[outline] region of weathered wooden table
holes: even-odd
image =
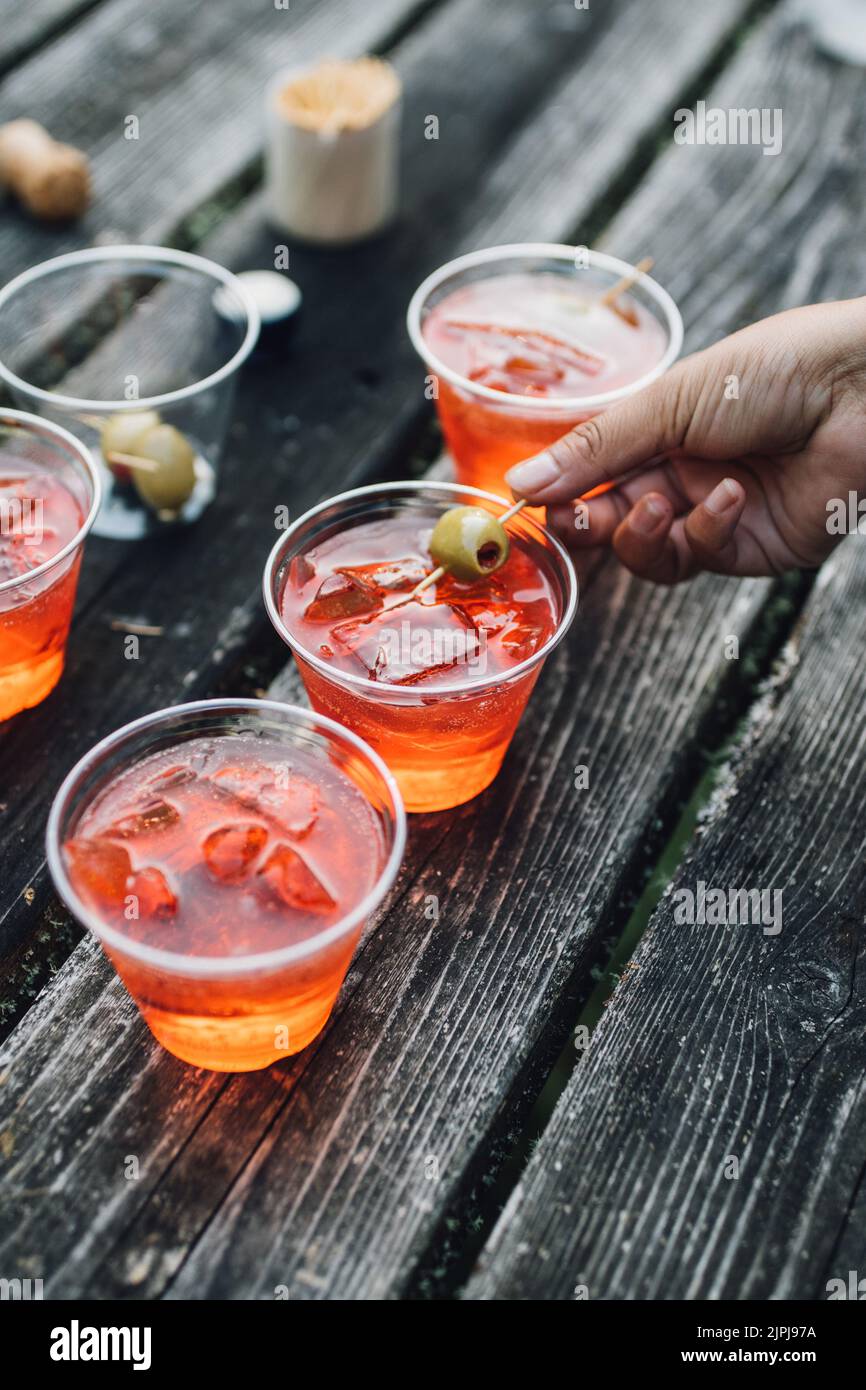
[[[596,243],[631,260],[649,252],[686,318],[688,350],[779,307],[862,292],[866,227],[861,154],[866,133],[866,72],[822,58],[787,4],[594,1],[585,11],[564,0],[296,0],[286,10],[248,0],[47,0],[31,7],[1,0],[0,119],[28,113],[93,155],[98,198],[82,224],[53,230],[0,211],[2,277],[64,249],[108,238],[183,244],[238,268],[272,266],[275,242],[258,193],[262,85],[275,69],[322,55],[378,51],[391,56],[407,84],[402,217],[386,238],[346,251],[291,248],[291,273],[305,291],[304,315],[285,354],[259,354],[245,371],[220,496],[196,529],[152,543],[89,542],[65,678],[50,699],[0,732],[0,1011],[6,1036],[0,1071],[0,1275],[43,1278],[47,1297],[200,1298],[560,1298],[825,1298],[827,1281],[861,1265],[866,1214],[863,955],[866,554],[851,537],[814,581],[729,582],[709,577],[668,592],[606,567],[585,594],[571,637],[548,665],[500,777],[480,800],[447,815],[413,818],[406,864],[391,899],[365,938],[327,1031],[291,1063],[237,1078],[191,1071],[156,1046],[99,950],[60,910],[45,871],[42,834],[51,794],[72,762],[101,735],[143,712],[185,699],[266,689],[301,699],[298,681],[263,614],[258,585],[278,502],[300,510],[358,481],[419,473],[439,448],[402,316],[413,286],[456,251],[521,239]],[[784,890],[784,930],[679,925],[662,886],[673,871],[676,887],[757,885]],[[784,148],[675,146],[673,111],[701,99],[712,105],[783,108]],[[117,619],[161,627],[128,663]],[[140,140],[122,138],[127,114],[139,116]],[[439,116],[439,140],[424,138],[427,115]]]

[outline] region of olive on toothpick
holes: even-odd
[[[161,423],[159,414],[152,409],[116,414],[107,418],[100,426],[100,444],[103,456],[107,458],[113,454],[126,454],[137,455],[138,451],[137,446],[147,432]]]
[[[458,506],[447,511],[438,519],[429,543],[430,554],[434,561],[460,581],[470,582],[499,568],[507,559],[509,551],[509,540],[504,528],[499,520],[483,508],[475,506]]]
[[[135,466],[131,459],[139,456],[137,445],[148,430],[161,423],[159,414],[151,409],[126,413],[119,413],[103,420],[99,417],[81,417],[83,422],[99,431],[101,452],[108,466],[119,483],[132,484]]]
[[[504,565],[509,555],[510,543],[504,524],[528,503],[522,498],[498,518],[481,506],[460,506],[449,509],[440,517],[433,531],[429,544],[430,553],[437,565],[436,569],[415,587],[410,597],[414,598],[449,572],[461,582],[470,582],[493,573]]]
[[[133,470],[133,481],[137,492],[144,502],[158,512],[177,513],[193,493],[196,481],[194,464],[195,452],[191,444],[179,430],[168,424],[161,424],[149,429],[140,440],[137,447],[143,460],[155,464],[155,468]]]
[[[170,519],[179,512],[188,500],[196,485],[195,450],[184,434],[174,426],[165,423],[154,409],[115,414],[103,420],[92,416],[80,416],[82,422],[100,431],[100,445],[104,459],[118,481],[133,484],[141,500],[152,509]]]

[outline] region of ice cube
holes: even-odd
[[[209,834],[201,846],[206,866],[212,877],[222,882],[238,882],[243,879],[266,845],[268,837],[266,829],[259,824],[237,824],[223,827]]]
[[[270,855],[259,873],[259,877],[265,882],[272,892],[288,906],[298,910],[321,914],[329,912],[338,904],[309,866],[293,848],[279,843]]]
[[[519,620],[503,631],[499,639],[502,647],[506,649],[516,662],[525,660],[535,652],[543,641],[545,629],[539,625]]]
[[[567,342],[545,331],[501,325],[463,322],[451,320],[448,328],[467,335],[476,349],[488,355],[488,365],[500,367],[515,374],[547,372],[554,381],[564,375],[564,369],[569,368],[590,376],[596,376],[604,367],[606,359],[589,349],[573,342]]]
[[[131,839],[140,835],[160,832],[179,822],[180,817],[176,808],[160,798],[154,798],[112,824],[104,833],[111,838]]]
[[[340,624],[332,630],[332,637],[345,653],[351,655],[369,679],[393,684],[412,684],[463,665],[476,658],[482,645],[476,628],[459,607],[450,604],[414,601],[397,605],[370,618]]]
[[[331,621],[366,612],[373,612],[381,607],[382,600],[374,588],[351,575],[337,572],[327,577],[319,587],[314,598],[305,610],[304,618],[314,621]]]
[[[545,629],[543,624],[530,621],[526,608],[493,599],[463,599],[459,605],[474,625],[489,636],[497,636],[500,645],[514,661],[522,661],[534,653],[543,638]]]
[[[76,886],[80,883],[105,906],[123,906],[132,869],[129,853],[125,848],[101,837],[73,839],[66,843],[65,850]]]
[[[309,834],[316,822],[318,814],[318,793],[314,784],[294,772],[288,764],[251,763],[227,766],[215,773],[212,780],[220,792],[229,794],[245,807],[275,818],[291,838],[300,839]]]
[[[196,780],[198,774],[194,769],[186,764],[176,764],[160,772],[150,779],[148,785],[157,787],[161,790],[185,784]]]
[[[238,800],[247,806],[254,807],[262,787],[273,779],[272,769],[264,763],[250,762],[242,764],[224,766],[212,774],[211,780],[220,792],[229,792]]]
[[[504,370],[487,365],[472,369],[468,374],[469,378],[481,386],[508,394],[543,394],[535,386],[528,388],[525,382],[507,374]]]
[[[498,571],[494,573],[483,575],[472,581],[458,581],[449,573],[436,583],[434,592],[437,600],[452,603],[461,608],[466,608],[466,599],[501,603],[509,600],[508,590]],[[508,567],[512,566],[515,556],[514,550],[506,563]]]
[[[521,610],[508,603],[492,599],[465,599],[458,606],[465,613],[469,621],[478,629],[491,635],[503,632],[520,619]]]
[[[260,804],[278,820],[282,829],[293,839],[299,840],[305,838],[313,829],[318,818],[319,801],[317,789],[314,784],[288,770],[276,769],[274,781],[262,787],[259,798]]]
[[[167,920],[175,916],[178,904],[177,899],[161,870],[151,865],[136,872],[129,881],[127,895],[136,895],[138,902],[139,918]]]
[[[314,564],[304,555],[298,555],[292,558],[289,566],[288,583],[292,588],[299,590],[315,577],[316,572]]]
[[[34,568],[38,561],[20,545],[11,543],[16,538],[0,538],[0,582],[21,578]],[[5,539],[7,544],[2,544]]]
[[[397,591],[412,589],[426,577],[430,569],[419,556],[411,556],[396,560],[377,562],[362,566],[342,567],[336,573],[351,577],[378,590]]]

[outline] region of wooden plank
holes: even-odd
[[[77,25],[12,72],[0,87],[0,121],[25,113],[40,121],[59,138],[81,146],[92,157],[95,202],[84,218],[68,226],[37,225],[24,215],[5,214],[0,229],[0,257],[6,278],[41,259],[99,240],[162,242],[192,213],[250,166],[259,154],[264,117],[264,89],[273,74],[288,66],[309,63],[325,53],[340,57],[387,45],[392,35],[430,8],[431,0],[326,0],[296,0],[284,9],[255,0],[190,0],[180,7],[171,0],[113,0],[87,14]],[[130,114],[138,119],[138,138],[128,138],[125,122]]]
[[[489,0],[459,0],[402,42],[394,55],[406,87],[403,216],[388,238],[339,254],[293,247],[290,268],[306,293],[306,306],[287,354],[257,358],[243,384],[217,502],[197,529],[132,548],[89,540],[67,673],[57,693],[38,710],[18,719],[0,740],[0,783],[5,789],[6,890],[0,909],[0,965],[7,980],[32,988],[31,944],[50,907],[41,850],[31,828],[42,821],[59,772],[108,729],[161,703],[212,692],[241,666],[251,643],[274,651],[264,623],[258,584],[277,505],[288,503],[295,514],[319,498],[380,471],[390,463],[404,473],[407,442],[429,410],[422,393],[423,376],[405,334],[403,314],[413,288],[434,264],[465,244],[472,216],[479,221],[478,240],[568,236],[576,213],[589,211],[608,178],[615,177],[637,138],[632,111],[640,110],[645,133],[671,108],[747,6],[708,10],[686,30],[687,0],[667,0],[650,15],[628,4],[569,14],[569,30],[539,25],[537,15],[517,0],[497,5],[495,25],[489,23]],[[205,251],[238,266],[272,264],[274,239],[256,200],[205,245]],[[565,122],[550,120],[550,106],[573,108],[580,83],[587,109],[609,111],[608,141],[584,147]],[[142,642],[140,662],[125,661],[122,635],[110,628],[112,618],[134,618],[164,628],[164,637]],[[540,148],[526,149],[514,123],[537,113],[546,133]],[[629,49],[643,53],[646,60],[627,85],[621,62]],[[424,117],[440,113],[440,141],[424,139]],[[532,199],[518,202],[506,194],[532,177]],[[479,71],[491,79],[479,87]]]
[[[104,0],[38,0],[38,4],[21,4],[19,0],[4,0],[0,7],[0,32],[2,36],[2,48],[0,52],[0,72],[6,72],[28,54],[51,39],[58,33]]]
[[[460,842],[449,865],[440,860],[445,882],[471,896],[484,884],[478,903],[461,903],[469,930],[489,941],[491,929],[497,938],[498,971],[489,981],[475,956],[464,957],[442,976],[431,970],[427,998],[418,1002],[404,1022],[398,1015],[385,1026],[383,1056],[369,1064],[363,1051],[354,1059],[336,1105],[329,1100],[335,1081],[330,1048],[316,1059],[304,1089],[320,1103],[313,1083],[317,1074],[325,1096],[324,1113],[315,1112],[313,1133],[298,1134],[298,1116],[292,1102],[183,1266],[172,1288],[176,1296],[224,1293],[257,1270],[253,1290],[261,1294],[284,1276],[294,1293],[309,1285],[315,1297],[370,1296],[410,1288],[408,1268],[433,1220],[428,1206],[441,1211],[442,1193],[431,1199],[421,1176],[422,1156],[435,1156],[446,1173],[457,1157],[458,1174],[466,1174],[469,1153],[483,1149],[484,1119],[520,1090],[527,1035],[539,1022],[532,1008],[538,994],[521,999],[522,965],[528,956],[537,987],[547,983],[537,955],[538,935],[552,919],[536,913],[536,886],[559,929],[554,946],[563,965],[573,947],[566,905],[592,904],[602,920],[608,901],[589,882],[603,843],[583,846],[588,857],[574,864],[566,828],[572,806],[556,796],[565,779],[562,770],[545,785],[548,767],[541,749],[561,748],[551,694],[545,691],[546,703],[538,700],[523,736],[535,736],[536,720],[545,720],[538,753],[529,749],[527,766],[538,767],[544,792],[535,799],[523,785],[523,807],[538,806],[550,829],[527,874],[508,815],[494,854],[477,860]],[[693,278],[700,278],[700,248],[714,231],[713,253],[724,259],[718,244],[727,227],[708,223],[703,187],[694,172],[685,202],[697,209],[690,227],[683,217],[683,246],[696,247],[690,261]],[[784,21],[768,26],[754,49],[764,67],[764,47],[789,42],[795,77],[809,61]],[[604,739],[591,724],[579,732],[614,783],[610,803],[597,809],[599,826],[622,794],[618,777],[604,760]],[[703,613],[717,632],[707,596],[723,587],[710,580],[691,590],[679,622],[686,626],[686,611]],[[572,696],[580,713],[600,704],[630,676],[619,668],[602,694]],[[618,720],[618,772],[631,763],[633,727],[629,718]],[[498,922],[528,933],[521,957],[509,959]],[[656,684],[656,673],[641,665],[656,719],[668,708],[668,696]],[[521,1057],[502,1060],[502,1041],[517,1027]],[[751,286],[757,313],[773,304],[759,281]],[[506,896],[516,883],[530,897],[515,910]],[[774,231],[769,208],[762,228],[766,248],[773,247]],[[551,1031],[556,1032],[556,1007],[541,995]],[[433,1023],[450,1025],[447,1038],[432,1041]],[[262,1266],[260,1240],[267,1230],[272,1252]],[[556,888],[538,875],[539,865],[559,876]],[[660,601],[666,616],[681,596],[667,595]],[[617,659],[600,638],[601,663]],[[391,1096],[385,1105],[380,1098],[383,1069]],[[738,591],[741,604],[753,600],[753,585]],[[676,664],[683,651],[672,643],[666,651]],[[505,787],[496,798],[496,808],[510,805]],[[285,1184],[298,1163],[304,1180]],[[511,988],[511,1005],[500,1006],[501,991]],[[538,832],[537,818],[524,829],[528,837]],[[630,806],[626,813],[634,825],[640,818]],[[643,234],[660,224],[641,221]],[[420,1051],[427,1053],[423,1066],[414,1061]],[[460,1185],[449,1173],[446,1188]],[[574,765],[566,752],[558,764]],[[658,213],[670,218],[670,203]],[[588,823],[579,816],[578,834]]]
[[[828,1281],[862,1265],[866,1088],[861,1061],[866,1008],[866,935],[861,904],[866,887],[866,832],[860,812],[866,792],[866,734],[860,714],[866,694],[862,653],[866,630],[866,554],[852,538],[826,563],[767,696],[757,704],[692,852],[651,920],[649,928],[502,1217],[467,1290],[467,1298],[570,1299],[580,1283],[597,1299],[827,1299]],[[696,892],[699,881],[709,888],[782,890],[781,927],[677,925],[678,891]]]
[[[328,1035],[287,1070],[286,1097],[274,1115],[266,1077],[233,1078],[199,1120],[172,1120],[184,1138],[170,1160],[162,1149],[164,1126],[152,1103],[132,1112],[143,1116],[136,1143],[148,1189],[125,1187],[104,1203],[99,1190],[116,1179],[117,1139],[111,1109],[135,1089],[142,1066],[118,1056],[117,1026],[108,1002],[91,1012],[89,1027],[107,1056],[113,1084],[105,1088],[94,1074],[76,1096],[94,1120],[83,1144],[71,1152],[53,1194],[31,1194],[40,1163],[34,1136],[51,1131],[50,1040],[25,1022],[10,1038],[7,1091],[22,1136],[9,1177],[20,1197],[2,1258],[12,1269],[26,1257],[41,1264],[52,1296],[84,1289],[90,1294],[271,1297],[276,1284],[288,1284],[294,1297],[379,1297],[406,1291],[444,1209],[497,1126],[517,1116],[568,1027],[582,976],[596,955],[603,925],[615,923],[652,847],[654,817],[675,801],[719,690],[723,636],[746,632],[767,590],[763,584],[731,585],[708,580],[674,595],[642,586],[611,570],[592,588],[573,638],[546,672],[503,774],[484,799],[452,815],[414,820],[411,850],[396,898],[360,951]],[[589,799],[575,793],[573,764],[590,759],[596,781]],[[74,984],[65,1009],[51,1009],[61,1037],[76,1019]],[[60,977],[92,970],[85,951],[78,951]],[[86,1238],[96,1206],[111,1208],[93,1240]],[[430,893],[441,898],[439,923],[424,913]],[[129,1034],[143,1031],[128,1007]],[[439,1180],[427,1179],[433,1158]]]
[[[852,970],[862,944],[850,870],[860,867],[856,848],[847,859],[837,821],[856,785],[856,729],[842,734],[831,711],[846,693],[854,709],[857,602],[865,578],[852,541],[825,571],[804,618],[800,669],[752,757],[750,753],[681,879],[737,883],[733,860],[750,846],[749,879],[789,886],[798,906],[777,945],[734,930],[729,939],[671,928],[672,902],[660,906],[637,958],[637,969],[619,986],[584,1065],[576,1071],[467,1288],[467,1298],[572,1297],[575,1285],[587,1282],[592,1298],[826,1297],[825,1279],[856,1266],[856,1241],[862,1242],[862,1094],[853,1041],[861,1007]],[[659,243],[661,270],[691,317],[698,344],[774,305],[856,294],[855,255],[866,226],[849,146],[863,137],[866,74],[815,60],[809,37],[793,29],[786,10],[743,53],[706,100],[724,108],[757,99],[785,110],[785,146],[774,160],[744,148],[671,150],[614,224],[606,241],[638,250],[663,214],[677,231],[676,245]],[[803,882],[802,844],[785,820],[792,806],[807,815],[822,868],[816,884]],[[724,1180],[717,1163],[721,1151],[745,1154],[741,1182]],[[819,110],[826,117],[820,150],[811,136]],[[726,235],[711,236],[711,224],[724,212]],[[704,278],[693,273],[696,260],[709,267]],[[848,606],[854,628],[842,631]]]
[[[587,44],[581,22],[571,36],[539,26],[514,3],[500,7],[492,36],[485,27],[483,3],[453,5],[446,18],[401,44],[396,55],[407,87],[404,166],[405,216],[391,238],[351,254],[293,250],[293,270],[305,288],[308,306],[289,351],[288,368],[280,356],[258,360],[249,371],[225,468],[220,502],[198,531],[135,549],[90,538],[71,649],[71,668],[53,700],[1,731],[0,746],[3,828],[2,970],[4,981],[0,1018],[12,1014],[40,983],[40,966],[48,949],[59,959],[57,916],[44,876],[41,848],[32,826],[42,824],[56,774],[95,738],[132,714],[190,693],[208,693],[257,630],[277,650],[264,628],[257,582],[277,503],[289,501],[296,511],[345,483],[350,471],[382,463],[423,408],[419,371],[405,337],[402,312],[413,287],[427,270],[456,203],[482,204],[476,165],[493,163],[510,121],[520,118]],[[203,248],[221,259],[242,265],[272,263],[274,234],[265,224],[258,199]],[[122,635],[110,630],[111,619],[137,616],[165,629],[165,639],[142,642],[142,659],[133,669],[121,661]],[[443,115],[443,140],[435,146],[423,139],[424,116],[438,101]],[[487,68],[509,74],[509,83],[490,84],[480,100],[470,74]],[[391,260],[393,271],[371,295],[384,256]],[[438,221],[431,226],[424,211],[438,195]],[[610,10],[591,29],[603,33],[614,12]],[[461,60],[446,65],[445,56],[452,41]],[[197,128],[196,104],[190,103],[187,128]],[[458,138],[471,120],[473,143]],[[320,370],[323,350],[330,356],[328,373]],[[254,530],[262,532],[259,546],[249,543]]]
[[[767,313],[802,304],[859,294],[862,287],[862,242],[864,215],[858,156],[864,131],[864,69],[831,61],[816,52],[810,32],[800,23],[795,0],[788,0],[763,24],[759,41],[746,44],[737,59],[704,96],[708,107],[734,108],[761,105],[784,110],[782,154],[766,157],[755,145],[670,145],[653,170],[598,241],[599,247],[625,255],[654,254],[654,273],[677,300],[688,326],[687,348],[697,349]]]
[[[722,634],[745,631],[766,586],[702,583],[669,595],[610,570],[588,593],[574,639],[550,662],[497,785],[470,807],[440,816],[413,818],[407,861],[391,903],[360,949],[329,1030],[293,1064],[260,1074],[203,1082],[157,1048],[89,942],[82,945],[9,1040],[0,1065],[12,1152],[5,1165],[6,1202],[0,1209],[0,1265],[45,1277],[47,1296],[146,1297],[271,1297],[276,1284],[289,1284],[292,1297],[386,1297],[404,1289],[442,1209],[496,1119],[532,1088],[538,1066],[563,1042],[579,980],[595,954],[599,924],[615,921],[620,897],[639,879],[650,844],[649,825],[664,799],[673,799],[717,690]],[[574,764],[588,761],[593,769],[592,795],[574,791]],[[137,1156],[141,1180],[126,1183],[118,1176],[128,1155]],[[429,894],[439,897],[439,922],[429,920]],[[438,1182],[427,1179],[431,1156],[439,1166]]]

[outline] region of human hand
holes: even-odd
[[[590,558],[609,546],[634,574],[663,583],[676,583],[703,569],[733,575],[777,575],[790,568],[818,566],[841,537],[828,529],[828,500],[866,492],[866,298],[794,309],[757,323],[682,361],[649,387],[583,423],[543,452],[513,467],[505,476],[515,495],[548,507],[548,522],[570,548]],[[574,500],[607,482],[611,489],[574,507]]]

